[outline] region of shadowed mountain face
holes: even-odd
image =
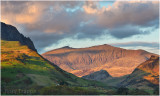
[[[143,50],[128,50],[111,46],[104,44],[106,45],[95,46],[87,48],[80,48],[74,49],[76,48],[65,47],[46,52],[47,53],[42,54],[43,57],[54,63],[64,70],[65,70],[68,72],[72,73],[77,76],[81,77],[87,75],[88,75],[97,71],[104,70],[106,70],[111,76],[116,77],[123,76],[132,73],[133,70],[141,63],[148,59],[152,54]]]
[[[19,41],[21,45],[26,45],[31,49],[35,51],[36,51],[36,50],[33,43],[30,38],[28,38],[19,33],[18,31],[14,26],[10,25],[6,25],[5,23],[1,22],[1,40],[12,41]]]
[[[140,64],[125,80],[118,85],[123,86],[134,88],[148,89],[153,88],[157,88],[159,85],[159,56],[156,56],[152,55],[148,60]]]
[[[103,80],[110,78],[111,78],[110,74],[106,71],[105,70],[102,70],[95,72],[88,75],[81,77],[87,79],[100,81]]]

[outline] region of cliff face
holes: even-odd
[[[111,76],[116,77],[123,76],[132,73],[133,70],[141,63],[148,59],[152,54],[143,50],[128,50],[111,46],[104,44],[106,45],[95,46],[87,48],[80,48],[74,49],[76,48],[65,47],[58,49],[53,50],[42,54],[43,57],[54,63],[64,70],[65,70],[68,72],[72,73],[77,76],[81,77],[87,75],[88,75],[97,71],[104,70],[106,70]]]
[[[5,24],[6,23],[1,22],[1,40],[12,41],[18,41],[21,43],[19,44],[26,45],[31,49],[35,51],[36,51],[36,50],[33,43],[30,38],[25,37],[21,34],[19,32],[14,26]]]
[[[155,88],[157,88],[159,84],[159,56],[155,56],[153,54],[150,58],[150,59],[147,60],[139,65],[124,81],[119,84],[122,86],[123,86],[135,88],[135,87],[137,88],[150,89],[150,87]]]

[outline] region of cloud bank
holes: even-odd
[[[95,1],[60,1],[62,2],[54,1],[2,1],[1,5],[2,22],[4,22],[17,26],[20,31],[25,35],[29,37],[34,41],[36,48],[40,51],[46,47],[56,43],[65,38],[85,39],[84,38],[94,39],[103,35],[103,34],[107,34],[112,37],[118,39],[122,39],[140,35],[144,35],[152,33],[152,29],[158,28],[159,24],[158,25],[159,17],[159,1],[115,1],[112,5],[106,6],[101,7],[100,3]],[[151,30],[141,30],[146,28],[151,28]]]
[[[130,49],[137,49],[137,48],[145,50],[156,54],[160,54],[159,52],[160,52],[159,42],[142,42],[138,41],[140,42],[128,42],[120,43],[116,43],[110,44],[117,47],[120,47]]]
[[[140,46],[145,47],[149,47],[153,48],[153,47],[157,49],[159,49],[159,43],[157,42],[127,42],[123,43],[119,43],[111,44],[115,46],[126,47],[133,47]]]

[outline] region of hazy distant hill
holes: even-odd
[[[68,72],[72,73],[77,76],[81,77],[82,76],[88,75],[97,71],[104,70],[106,70],[111,76],[116,77],[123,76],[132,73],[133,70],[141,63],[148,59],[148,58],[153,54],[143,50],[128,50],[111,46],[104,44],[106,45],[92,46],[94,47],[84,48],[75,48],[65,47],[49,51],[41,55],[45,58],[54,63],[64,70],[65,70]]]

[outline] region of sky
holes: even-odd
[[[30,37],[39,53],[43,53],[53,49],[60,48],[65,46],[69,46],[75,48],[82,48],[99,45],[106,44],[127,49],[135,49],[133,50],[142,49],[154,53],[159,54],[159,0],[152,1],[138,0],[132,0],[120,1],[116,0],[112,1],[93,1],[88,1],[1,1],[1,21],[7,24],[10,24],[14,26],[18,29],[20,33],[24,34],[26,37]]]

